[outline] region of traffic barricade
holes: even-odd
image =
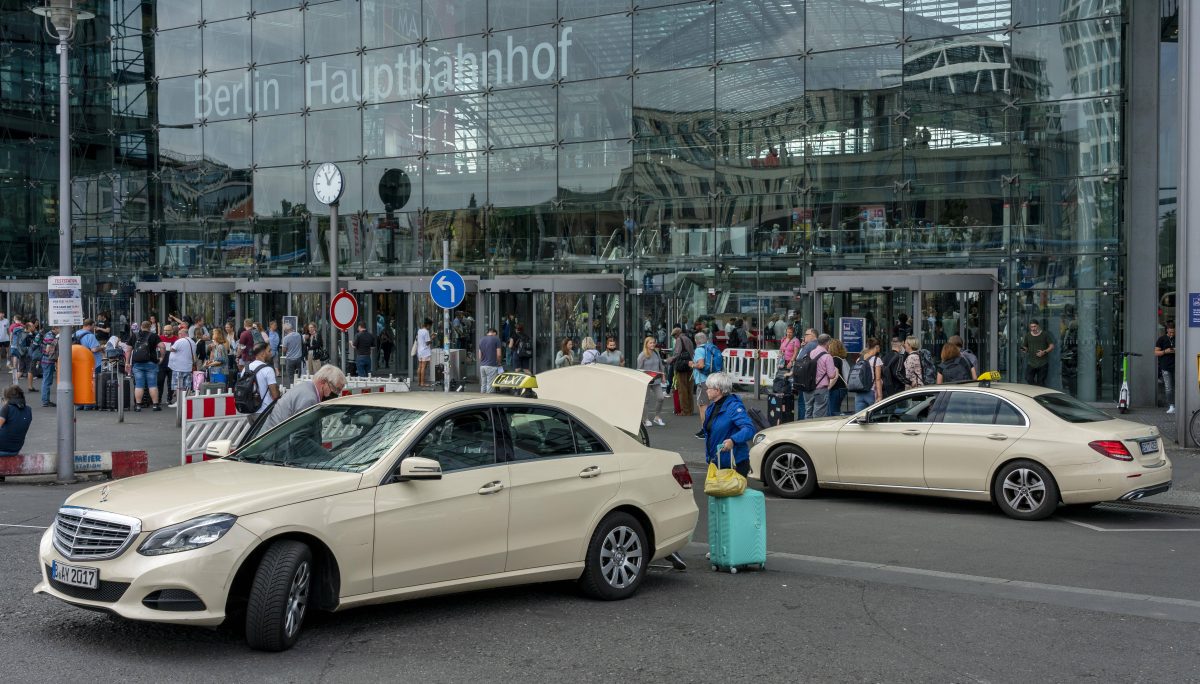
[[[74,456],[74,472],[78,474],[87,473],[106,473],[113,479],[123,478],[146,473],[148,468],[148,459],[147,452],[142,450],[130,451],[75,451]],[[57,473],[57,454],[39,452],[18,454],[14,457],[0,459],[0,477],[18,476],[53,475]]]
[[[780,352],[776,350],[742,349],[727,349],[722,352],[724,371],[732,376],[735,384],[746,385],[755,385],[755,378],[758,377],[758,386],[771,386],[780,362]]]

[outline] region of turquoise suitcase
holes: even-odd
[[[741,568],[750,567],[765,568],[766,554],[766,515],[765,498],[761,491],[747,488],[740,497],[708,497],[708,517],[709,559],[713,570],[725,570],[735,574]]]

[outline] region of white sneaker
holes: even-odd
[[[660,418],[662,417],[657,417],[653,420],[653,424],[659,426],[665,426],[665,422]]]
[[[1174,414],[1175,412],[1175,407],[1172,403],[1172,405],[1170,405],[1166,411],[1166,414]]]
[[[645,427],[649,427],[653,425],[653,423],[649,420],[645,420],[644,419],[643,424]]]
[[[175,408],[177,407],[177,403],[170,403],[169,405],[168,403],[168,408]]]

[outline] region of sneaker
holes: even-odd
[[[1172,403],[1172,405],[1170,405],[1166,411],[1167,414],[1174,414],[1175,412],[1175,407]]]
[[[133,408],[133,411],[136,412],[141,412],[141,410],[142,410],[140,406],[135,405]]]
[[[649,420],[645,420],[644,419],[643,424],[645,427],[649,427],[653,425],[653,423]]]
[[[168,405],[168,408],[176,408],[178,404],[176,403],[178,402],[173,402]]]
[[[706,433],[702,430],[695,433],[695,437],[702,440],[706,439]]]
[[[159,412],[162,410],[161,406],[156,404],[152,407],[152,411]]]
[[[657,417],[653,420],[653,424],[659,426],[665,426],[665,422],[660,418],[662,417]]]

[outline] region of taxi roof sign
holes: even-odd
[[[536,379],[533,375],[524,373],[514,372],[506,372],[499,375],[493,380],[492,385],[493,389],[508,390],[532,390],[538,387]]]

